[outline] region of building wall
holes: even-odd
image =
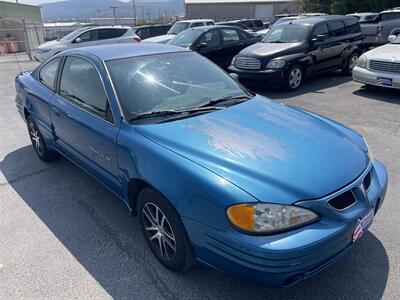
[[[25,32],[23,24],[23,19],[25,19],[26,32],[31,50],[37,47],[39,44],[44,42],[44,31],[40,7],[32,5],[19,4],[8,2],[0,1],[0,40],[4,42],[6,39],[10,37],[17,40],[19,50],[24,51],[28,50]]]
[[[284,13],[298,13],[300,9],[299,2],[295,1],[296,2],[291,1],[289,2],[269,2],[261,3],[263,2],[251,3],[217,3],[195,4],[186,4],[186,17],[189,19],[205,18],[209,18],[213,19],[217,21],[226,20],[249,18],[255,18],[256,5],[273,5],[273,15]],[[270,18],[266,16],[265,20],[269,21]]]

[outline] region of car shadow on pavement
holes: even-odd
[[[175,274],[162,267],[153,256],[142,235],[137,219],[131,217],[125,205],[92,178],[68,161],[62,158],[50,164],[43,163],[37,159],[31,146],[26,146],[8,154],[0,164],[0,169],[6,180],[5,184],[11,186],[61,243],[106,291],[114,298],[139,298],[138,293],[149,295],[155,290],[163,298],[178,298],[249,299],[336,299],[381,299],[388,279],[389,263],[385,248],[376,236],[370,232],[365,235],[341,261],[312,278],[290,288],[273,289],[243,281],[204,266],[199,266],[189,272],[182,274]]]
[[[353,92],[353,94],[362,97],[367,98],[370,100],[378,101],[382,101],[386,102],[400,105],[400,91],[394,89],[384,88],[376,86],[369,86],[365,85],[359,89]]]
[[[352,81],[352,77],[343,75],[338,71],[326,73],[317,76],[313,76],[305,80],[302,85],[296,91],[290,92],[286,91],[282,88],[278,87],[264,87],[260,85],[252,85],[246,86],[251,90],[256,93],[260,94],[273,99],[286,99],[289,97],[294,97],[308,93],[316,93],[323,94],[324,92],[323,90],[346,83]]]

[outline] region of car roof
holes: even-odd
[[[132,28],[132,27],[124,25],[98,25],[100,26],[95,25],[91,25],[91,26],[84,27],[83,29],[108,29],[113,28],[124,29],[128,29]]]
[[[214,22],[214,20],[210,19],[191,19],[187,20],[183,20],[177,21],[177,23],[180,22]]]
[[[206,31],[211,29],[220,28],[226,28],[230,29],[234,28],[237,29],[241,29],[236,27],[227,25],[220,25],[216,24],[218,25],[212,25],[200,26],[188,29],[189,30]]]
[[[64,51],[64,54],[72,54],[89,55],[87,56],[93,55],[104,61],[133,57],[177,52],[186,52],[190,51],[184,48],[170,45],[153,43],[128,43],[126,44],[116,44],[102,45],[87,47],[78,48]]]
[[[328,16],[319,16],[302,18],[290,21],[289,22],[293,24],[301,24],[313,26],[314,25],[322,22],[329,21],[342,20],[352,18],[356,18],[353,16],[344,16],[334,15],[330,15]]]

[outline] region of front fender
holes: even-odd
[[[256,202],[256,199],[243,190],[207,169],[192,161],[139,134],[134,127],[122,122],[118,140],[118,146],[117,150],[119,167],[122,172],[122,179],[126,188],[131,179],[138,179],[147,183],[163,194],[171,203],[182,217],[192,219],[218,229],[231,227],[225,212],[227,207],[233,203],[248,202]],[[132,203],[132,199],[125,199],[131,204],[131,208],[135,210],[135,203]]]

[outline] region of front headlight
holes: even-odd
[[[285,61],[281,59],[275,59],[271,60],[267,65],[267,68],[273,69],[277,69],[282,68],[285,66]]]
[[[358,59],[356,65],[357,66],[361,68],[366,68],[367,61],[367,57],[365,55],[361,55]]]
[[[284,205],[265,203],[245,203],[231,206],[227,210],[227,215],[233,226],[248,233],[259,234],[272,234],[300,227],[320,219],[317,214],[309,210],[292,205]]]
[[[375,161],[374,160],[374,156],[372,151],[369,145],[365,139],[363,136],[363,138],[364,142],[367,148],[367,154],[371,162]]]

